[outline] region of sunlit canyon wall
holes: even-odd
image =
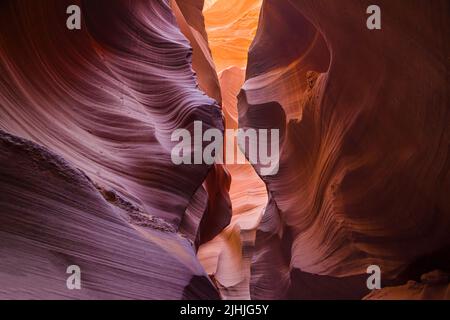
[[[449,169],[450,119],[448,71],[450,4],[445,0],[376,1],[382,9],[382,30],[366,29],[368,1],[298,0],[121,0],[7,0],[0,4],[0,298],[163,299],[332,299],[449,299],[450,247]],[[275,176],[259,177],[252,165],[174,165],[170,157],[172,148],[171,133],[180,128],[192,129],[194,120],[209,128],[273,128],[281,130],[280,170]],[[67,6],[77,3],[82,9],[82,30],[70,31],[65,28]],[[66,266],[77,265],[82,269],[83,290],[66,290]],[[370,292],[366,284],[370,264],[381,267],[383,289]]]
[[[290,1],[265,0],[263,5],[257,34],[250,50],[245,83],[239,95],[239,123],[242,128],[279,128],[283,134],[279,174],[264,178],[271,199],[257,233],[255,253],[252,260],[251,289],[252,298],[361,298],[366,292],[367,266],[376,265],[382,269],[383,286],[403,286],[374,292],[369,298],[449,298],[448,276],[434,269],[449,269],[450,188],[449,161],[450,119],[448,71],[449,5],[448,1],[376,1],[382,10],[382,30],[373,31],[366,29],[364,11],[371,3],[367,1],[294,0]]]
[[[198,255],[207,272],[213,275],[224,299],[250,299],[251,260],[253,256],[257,228],[264,213],[264,209],[267,204],[267,194],[266,187],[251,165],[249,163],[242,165],[226,165],[231,178],[230,195],[232,206],[232,217],[230,225],[221,233],[211,241],[201,246]],[[238,129],[237,96],[244,82],[248,51],[257,29],[258,19],[262,1],[258,0],[243,1],[239,0],[217,0],[210,6],[204,8],[204,16],[209,45],[218,75],[222,96],[222,107],[225,118],[225,128],[230,129]],[[235,154],[242,152],[236,147]]]
[[[223,117],[218,103],[199,89],[191,64],[192,54],[190,43],[180,30],[169,1],[14,1],[1,1],[0,68],[1,80],[0,106],[1,150],[0,191],[0,298],[53,298],[202,299],[219,298],[218,292],[196,257],[196,248],[204,235],[199,229],[208,205],[208,193],[203,184],[209,172],[207,165],[177,166],[171,162],[171,133],[178,128],[191,128],[193,119],[203,121],[205,126],[223,129]],[[70,32],[66,27],[66,8],[72,4],[80,5],[83,13],[82,30]],[[66,267],[77,264],[82,270],[83,290],[68,290],[66,286]],[[206,233],[211,237],[229,223],[226,213],[218,213],[222,221],[211,220]],[[220,93],[214,90],[214,73],[210,78],[202,78],[202,83],[212,97],[218,98]],[[193,26],[192,33],[198,40],[198,46],[205,46],[200,34]],[[196,66],[209,58],[196,57]],[[192,13],[179,2],[186,15]]]

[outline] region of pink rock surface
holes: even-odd
[[[178,22],[180,29],[189,41],[193,49],[193,68],[196,72],[200,88],[211,97],[220,103],[221,101],[221,93],[213,59],[211,55],[202,12],[203,6],[203,0],[172,0],[171,2],[173,10]]]
[[[445,0],[377,1],[382,10],[382,30],[370,31],[366,27],[368,1],[294,0],[95,0],[0,0],[0,226],[0,299],[438,299],[449,299],[450,247],[450,126],[448,69],[450,4]],[[204,129],[279,129],[281,138],[280,170],[275,176],[259,177],[259,165],[173,165],[171,134],[177,129],[193,130],[193,121],[202,121]],[[67,6],[74,4],[82,8],[82,29],[70,31],[65,26]],[[366,270],[369,265],[380,265],[383,289],[368,292]],[[68,290],[66,268],[72,264],[82,267],[82,290]]]
[[[267,204],[267,193],[265,185],[256,173],[251,164],[230,164],[226,166],[231,178],[229,189],[229,195],[232,206],[232,216],[229,225],[219,234],[210,241],[204,244],[199,248],[198,257],[208,273],[212,275],[224,299],[250,299],[251,262],[255,245],[256,232]],[[223,109],[227,129],[238,129],[237,95],[244,81],[245,70],[235,67],[230,67],[219,74],[223,100]],[[235,154],[242,152],[236,148]]]
[[[197,246],[210,240],[224,229],[230,222],[232,213],[231,202],[229,194],[231,179],[229,173],[224,165],[219,164],[215,164],[210,170],[208,175],[203,184],[196,192],[194,197],[195,201],[191,201],[181,226],[182,231],[187,231],[188,228],[195,232],[195,242]],[[221,90],[214,63],[208,44],[208,35],[206,34],[204,20],[202,12],[203,6],[203,0],[198,0],[194,1],[178,0],[176,2],[172,0],[171,5],[178,22],[180,29],[190,42],[193,49],[193,61],[192,66],[197,76],[199,83],[199,88],[203,90],[208,96],[212,97],[220,104],[222,104]]]
[[[450,206],[446,198],[450,188],[449,164],[450,120],[446,67],[448,63],[449,5],[447,1],[436,1],[432,4],[421,1],[400,2],[378,1],[383,13],[382,31],[370,31],[365,26],[365,10],[371,3],[367,1],[290,0],[286,2],[267,0],[263,6],[258,32],[249,54],[247,80],[239,97],[239,121],[242,128],[280,128],[283,143],[279,174],[265,179],[273,204],[266,212],[257,237],[257,248],[252,267],[252,296],[256,298],[278,298],[290,290],[298,296],[306,282],[305,276],[331,277],[337,281],[335,286],[323,285],[322,297],[350,282],[351,277],[364,275],[368,266],[374,264],[381,266],[383,279],[394,280],[414,261],[424,255],[432,255],[450,244]],[[365,277],[347,290],[356,292],[365,286]],[[320,279],[309,283],[320,291]],[[304,275],[297,279],[293,274],[299,271]]]
[[[128,202],[110,203],[98,192],[94,184],[86,175],[59,156],[34,143],[0,131],[0,192],[0,236],[2,244],[0,248],[0,299],[205,299],[218,298],[218,294],[196,258],[194,250],[190,243],[165,222],[143,214]],[[82,290],[69,290],[66,286],[66,268],[75,264],[81,268]]]
[[[87,291],[80,292],[78,297],[89,298],[212,298],[219,296],[195,257],[195,252],[188,240],[177,233],[188,209],[192,204],[209,171],[207,165],[175,166],[169,157],[174,143],[169,139],[176,128],[191,128],[194,120],[202,120],[205,127],[223,128],[222,114],[216,102],[200,90],[191,63],[191,46],[179,28],[168,1],[49,1],[7,1],[2,3],[1,21],[0,50],[0,128],[14,136],[4,135],[2,145],[2,183],[1,222],[2,245],[0,265],[1,297],[6,298],[49,298],[78,296],[65,288],[66,264],[79,264],[85,274]],[[80,4],[83,14],[82,31],[70,31],[65,27],[66,9],[71,4]],[[36,171],[26,153],[29,148],[40,150],[43,145],[52,151],[46,156],[37,155],[40,169]],[[61,158],[66,165],[47,172],[45,161],[54,162],[53,157]],[[58,176],[76,175],[76,183]],[[185,235],[193,240],[196,236],[195,225],[192,234]]]

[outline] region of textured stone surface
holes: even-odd
[[[383,13],[383,27],[381,31],[369,31],[365,25],[365,9],[370,5],[369,1],[282,1],[266,0],[263,6],[258,32],[249,54],[247,80],[239,97],[239,118],[241,128],[260,128],[273,127],[281,129],[283,143],[279,174],[264,179],[274,204],[266,214],[257,236],[258,248],[252,268],[252,291],[255,298],[278,298],[289,288],[293,292],[301,293],[308,274],[339,279],[334,287],[327,281],[323,286],[323,296],[328,296],[334,290],[339,291],[357,275],[364,275],[368,266],[374,264],[381,266],[383,279],[394,280],[413,262],[423,256],[431,256],[429,269],[437,261],[433,254],[449,245],[450,215],[449,201],[445,200],[450,189],[449,165],[450,118],[448,92],[448,71],[449,5],[445,0],[426,3],[422,1],[378,1]],[[358,293],[366,284],[362,276],[349,290]],[[284,286],[270,279],[286,279]],[[317,290],[322,285],[317,278]]]
[[[283,299],[449,299],[450,247],[450,156],[450,120],[448,71],[450,51],[450,3],[445,0],[378,0],[382,13],[382,30],[370,31],[366,27],[368,0],[94,0],[0,0],[0,226],[0,299],[32,298],[83,299]],[[257,165],[174,165],[171,160],[173,130],[184,128],[192,131],[194,121],[202,121],[205,129],[279,129],[281,138],[280,171],[274,176],[259,177]],[[74,4],[82,7],[82,30],[70,31],[65,28],[67,6]],[[83,291],[66,290],[66,268],[70,265],[81,266]],[[368,265],[380,265],[383,289],[370,292],[366,285]]]
[[[169,139],[176,128],[191,128],[194,120],[202,120],[205,127],[223,128],[223,120],[219,105],[198,88],[191,61],[192,50],[188,41],[180,30],[169,1],[49,1],[4,1],[0,12],[1,20],[0,50],[0,128],[13,136],[2,136],[2,150],[1,253],[0,266],[1,296],[15,298],[69,298],[75,296],[82,298],[217,298],[218,294],[196,258],[195,250],[188,239],[195,241],[203,212],[183,236],[177,233],[185,230],[186,213],[198,199],[198,192],[209,172],[208,166],[177,166],[171,163],[170,154],[174,143]],[[65,287],[66,265],[80,263],[87,290],[78,293],[68,292]],[[65,28],[66,9],[69,4],[80,4],[83,14],[82,31],[70,31]],[[22,147],[16,145],[17,137],[25,138],[24,148],[49,149],[52,155],[38,156],[40,169],[35,171]],[[56,157],[68,165],[47,170]],[[77,183],[60,177],[78,171]],[[205,193],[201,201],[205,204],[208,200]]]

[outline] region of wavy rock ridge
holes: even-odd
[[[264,184],[250,164],[241,165],[227,164],[226,168],[231,178],[229,190],[229,194],[232,206],[232,215],[230,223],[220,234],[199,248],[198,257],[208,273],[213,277],[224,299],[250,299],[251,262],[255,245],[256,230],[262,218],[267,201],[267,192]],[[245,80],[245,66],[247,62],[247,53],[257,28],[259,12],[262,1],[258,0],[235,1],[219,0],[204,8],[205,24],[212,53],[217,70],[222,96],[222,108],[225,118],[225,129],[238,129],[237,96]],[[236,156],[242,152],[237,148],[234,152]]]
[[[450,121],[448,73],[450,4],[445,0],[377,1],[382,10],[382,30],[370,31],[366,27],[368,1],[290,0],[113,0],[8,0],[0,2],[0,175],[0,299],[285,299],[449,299],[450,249],[450,169]],[[276,176],[258,177],[258,165],[173,165],[171,133],[178,128],[193,130],[193,121],[201,121],[206,128],[280,129],[281,140],[280,170]],[[66,30],[66,8],[74,3],[82,8],[82,31]],[[366,287],[368,265],[381,266],[383,289],[370,292]],[[67,266],[81,266],[83,291],[66,289]]]
[[[198,238],[201,218],[205,211],[199,210],[197,219],[185,219],[196,201],[202,204],[208,203],[208,193],[198,193],[210,169],[206,166],[174,166],[169,158],[173,145],[169,137],[176,128],[191,128],[193,119],[202,121],[206,127],[224,128],[221,112],[216,102],[200,91],[191,65],[192,49],[180,30],[168,1],[97,1],[48,1],[2,1],[1,20],[2,33],[0,37],[1,49],[0,128],[9,134],[2,133],[2,171],[1,232],[2,236],[1,261],[1,296],[5,298],[69,298],[73,297],[92,298],[218,298],[216,290],[195,258],[195,251],[186,238],[194,241]],[[78,263],[85,274],[85,290],[78,294],[65,290],[65,265]],[[83,14],[82,31],[70,31],[65,28],[66,8],[71,4],[80,4]],[[46,150],[51,149],[40,156],[37,170],[27,156],[27,149]],[[60,158],[68,165],[46,168],[46,161],[54,162]],[[65,179],[59,176],[74,175],[79,170],[90,178]],[[190,230],[181,237],[176,231]],[[208,79],[202,81],[208,89]]]
[[[448,257],[450,221],[450,206],[445,199],[450,189],[449,160],[450,124],[447,71],[448,67],[449,5],[447,1],[436,1],[431,5],[421,1],[400,2],[378,1],[383,13],[382,31],[370,31],[365,27],[364,12],[370,3],[366,1],[282,1],[266,0],[263,5],[260,25],[249,54],[246,82],[239,96],[239,123],[242,128],[279,128],[282,133],[282,151],[279,174],[265,178],[271,201],[258,232],[256,253],[253,260],[251,290],[253,298],[306,297],[320,298],[329,297],[361,298],[364,294],[367,266],[375,264],[381,267],[385,286],[390,281],[403,283],[402,274],[409,268],[409,276],[419,271],[408,267],[423,256],[430,256],[425,272],[450,265],[438,263],[442,250]]]

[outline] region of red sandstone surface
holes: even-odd
[[[382,30],[366,29],[368,1],[294,0],[169,0],[154,1],[138,0],[8,0],[0,2],[0,255],[0,299],[449,299],[450,247],[450,139],[449,68],[450,4],[445,0],[377,1],[382,10]],[[260,177],[258,165],[175,165],[171,160],[171,134],[177,129],[193,130],[193,121],[202,121],[205,128],[230,129],[280,129],[280,170],[276,175]],[[82,30],[72,31],[65,28],[66,8],[74,3],[82,8]],[[66,267],[77,264],[83,271],[83,290],[66,290]],[[370,292],[366,285],[369,265],[381,266],[383,289]]]

